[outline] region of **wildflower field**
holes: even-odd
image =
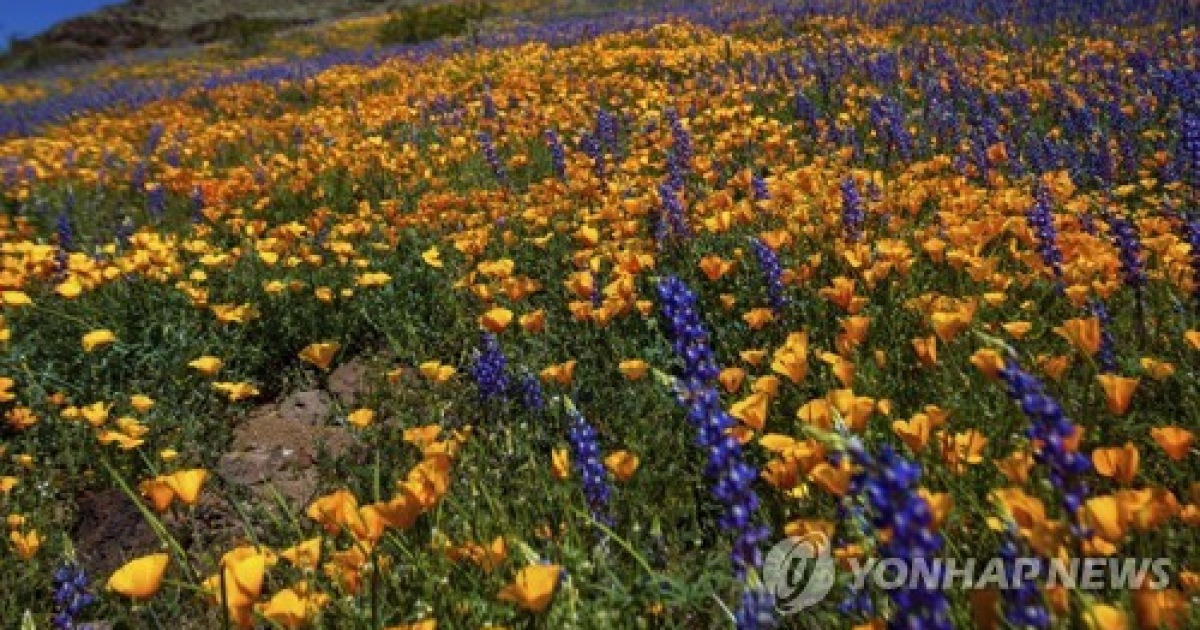
[[[500,5],[492,28],[415,45],[370,46],[371,19],[329,27],[338,50],[296,50],[276,41],[257,59],[147,59],[134,66],[0,86],[0,516],[0,628],[1100,628],[1200,628],[1200,144],[1200,7],[1194,1],[794,0],[696,3],[558,17]],[[858,587],[846,568],[853,560],[939,558],[1168,558],[1168,584],[1073,589],[1011,574],[1005,588]],[[768,549],[784,538],[820,536],[839,566],[829,596],[792,615],[763,571]]]

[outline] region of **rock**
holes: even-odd
[[[292,394],[276,405],[266,405],[255,410],[235,427],[230,451],[220,458],[216,473],[227,484],[244,488],[263,501],[263,505],[274,507],[276,491],[294,510],[302,511],[315,496],[320,482],[316,464],[322,449],[334,458],[348,454],[356,441],[346,427],[326,425],[333,407],[333,399],[323,391],[307,390]]]
[[[344,404],[348,406],[355,405],[361,397],[371,392],[371,384],[367,376],[368,372],[366,362],[360,358],[356,358],[339,366],[328,377],[328,389]]]
[[[120,566],[131,559],[156,551],[161,547],[158,538],[138,507],[118,488],[85,495],[78,500],[78,517],[72,535],[78,559],[87,572],[96,579],[105,579]]]
[[[323,424],[330,414],[333,404],[331,396],[327,392],[316,390],[306,390],[291,394],[277,405],[278,414],[289,421],[300,422],[308,425],[317,426]]]

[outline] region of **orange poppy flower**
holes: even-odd
[[[190,469],[173,473],[164,477],[165,482],[179,499],[188,505],[194,505],[198,499],[201,489],[209,474],[206,469]]]
[[[1053,330],[1066,339],[1073,347],[1089,356],[1095,355],[1099,351],[1101,340],[1101,325],[1098,317],[1070,319],[1064,322],[1062,326],[1057,327]]]
[[[732,405],[729,413],[744,424],[756,430],[764,429],[768,409],[769,397],[762,393],[754,393]]]
[[[516,576],[514,582],[504,587],[498,595],[499,599],[511,602],[522,608],[535,612],[542,612],[547,608],[556,590],[562,570],[559,565],[548,564],[544,565],[533,565],[522,568]]]
[[[986,376],[991,380],[997,380],[999,371],[1004,367],[1004,358],[998,351],[988,348],[977,350],[970,358],[970,362]]]
[[[321,343],[314,343],[307,346],[299,353],[299,358],[318,367],[323,370],[327,370],[337,352],[340,348],[340,344],[333,342],[325,342]]]
[[[734,393],[740,389],[746,376],[746,371],[738,367],[724,368],[718,375],[718,379],[727,392]]]
[[[624,377],[628,380],[633,381],[642,379],[647,373],[649,369],[649,364],[643,360],[639,359],[622,360],[619,364],[619,369]]]
[[[639,466],[640,461],[637,455],[625,450],[621,450],[610,453],[603,461],[606,467],[618,481],[625,482],[632,478]]]
[[[566,480],[570,475],[570,455],[568,450],[564,448],[557,448],[552,451],[552,472],[554,477],[559,480]]]
[[[1128,630],[1128,620],[1126,614],[1116,607],[1105,604],[1097,604],[1090,607],[1083,615],[1086,627],[1090,630]]]
[[[1105,477],[1113,478],[1123,485],[1129,485],[1138,471],[1140,458],[1138,448],[1131,442],[1127,442],[1123,447],[1099,448],[1092,451],[1092,461],[1097,473]]]
[[[743,319],[751,330],[759,330],[776,319],[774,313],[771,309],[762,307],[749,310],[743,314]]]
[[[481,327],[493,333],[498,334],[508,327],[513,318],[513,312],[507,308],[497,307],[489,310],[479,318],[479,323]]]
[[[922,413],[918,413],[908,420],[895,420],[892,424],[892,429],[896,434],[912,451],[919,453],[923,451],[931,437],[931,424],[928,416]]]
[[[1105,392],[1107,400],[1108,408],[1113,415],[1122,415],[1128,410],[1132,396],[1141,381],[1136,378],[1123,377],[1112,374],[1100,374],[1097,378]]]
[[[122,566],[112,574],[107,582],[107,588],[124,596],[136,599],[147,599],[153,596],[160,588],[164,573],[169,563],[169,556],[164,553],[157,553],[135,559]]]
[[[926,367],[932,367],[937,365],[937,336],[931,336],[924,338],[916,338],[912,339],[912,344],[914,349],[921,364]]]
[[[1170,426],[1166,427],[1151,429],[1151,437],[1167,454],[1172,460],[1181,461],[1186,457],[1193,441],[1193,434],[1189,431],[1179,427]]]

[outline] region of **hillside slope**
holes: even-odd
[[[250,0],[193,0],[186,2],[171,0],[130,0],[124,3],[108,7],[58,23],[43,33],[13,42],[11,50],[0,59],[0,64],[10,68],[36,68],[72,61],[100,59],[118,52],[148,48],[166,48],[191,44],[203,44],[239,38],[254,38],[279,29],[341,17],[382,11],[404,3],[386,0],[292,0],[286,3],[267,3]]]

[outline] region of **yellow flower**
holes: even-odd
[[[151,398],[145,395],[140,394],[132,395],[130,402],[132,407],[138,412],[143,414],[150,410],[153,406],[155,401]]]
[[[107,422],[111,405],[102,401],[85,406],[79,410],[80,414],[91,426],[98,427]]]
[[[68,299],[73,299],[79,296],[83,292],[83,287],[73,275],[55,288],[55,292],[62,297]]]
[[[298,568],[305,569],[314,569],[319,565],[322,551],[321,542],[321,537],[309,539],[282,551],[279,555],[291,563]]]
[[[31,305],[32,301],[27,294],[21,291],[10,290],[0,291],[0,301],[6,306],[13,306],[18,307]]]
[[[299,358],[318,367],[323,370],[327,370],[334,356],[340,348],[340,344],[333,342],[325,342],[321,343],[314,343],[307,346],[299,353]]]
[[[419,365],[419,371],[425,378],[437,383],[442,383],[450,379],[456,373],[456,369],[452,366],[444,365],[437,361],[427,361]]]
[[[160,588],[164,572],[169,562],[169,556],[164,553],[157,553],[135,559],[119,568],[109,579],[107,583],[107,588],[122,595],[136,599],[147,599],[153,596]]]
[[[189,367],[193,368],[205,376],[211,377],[217,373],[224,365],[222,359],[211,356],[203,356],[188,363]]]
[[[85,352],[91,352],[99,348],[107,346],[115,342],[116,338],[115,334],[110,330],[104,329],[89,331],[82,338],[82,346]]]
[[[430,266],[439,269],[443,267],[443,262],[440,257],[440,253],[437,247],[434,246],[422,253],[422,258],[425,263]]]
[[[625,450],[620,450],[612,453],[605,457],[604,462],[606,467],[618,481],[625,482],[629,480],[635,473],[639,467],[640,461],[637,455]]]
[[[553,450],[552,455],[551,469],[554,477],[559,480],[566,480],[570,475],[570,455],[568,450],[563,448],[558,448]]]
[[[644,361],[640,359],[631,359],[629,360],[624,360],[619,363],[619,369],[624,377],[629,380],[634,381],[639,380],[645,376],[650,366]]]
[[[23,534],[17,531],[10,532],[10,539],[17,553],[22,559],[27,560],[31,559],[38,551],[43,541],[43,537],[36,530],[32,529]]]
[[[16,431],[23,431],[37,424],[39,420],[38,416],[28,407],[19,406],[11,409],[5,414],[7,424]]]
[[[209,474],[205,469],[189,469],[191,470],[178,471],[164,477],[164,481],[179,498],[187,505],[194,505],[198,499],[201,489]]]
[[[274,594],[268,602],[258,606],[259,612],[272,622],[290,630],[295,630],[309,624],[312,620],[330,601],[330,597],[323,593],[312,593],[308,584],[302,582],[290,588],[286,588]]]
[[[1142,367],[1151,378],[1161,381],[1171,377],[1175,372],[1175,368],[1173,364],[1148,357],[1144,357],[1139,360]]]
[[[1126,614],[1116,607],[1105,604],[1098,604],[1090,607],[1084,614],[1085,625],[1090,630],[1127,630],[1129,626]]]
[[[347,421],[354,426],[360,429],[363,429],[371,425],[375,417],[375,411],[367,408],[360,408],[348,414]]]
[[[544,611],[548,606],[555,592],[562,569],[559,565],[548,564],[544,565],[533,565],[522,568],[518,573],[513,583],[504,587],[498,595],[499,599],[511,602],[522,608],[535,612]]]
[[[360,275],[356,281],[356,286],[367,287],[375,287],[382,286],[390,282],[392,278],[389,274],[382,272],[369,272]]]
[[[513,317],[512,311],[501,307],[491,309],[482,315],[479,319],[480,326],[493,333],[500,333],[508,326]]]
[[[256,396],[260,393],[258,389],[250,383],[244,382],[216,382],[212,384],[213,388],[223,393],[228,397],[230,401],[235,402]]]

